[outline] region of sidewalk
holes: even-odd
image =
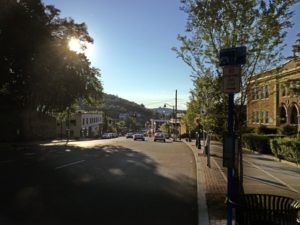
[[[198,150],[195,144],[195,140],[192,140],[192,142],[188,142],[185,140],[183,140],[192,150],[194,154],[196,162],[197,168],[197,180],[198,202],[198,225],[227,225],[226,214],[226,205],[225,203],[227,183],[226,178],[221,172],[222,168],[219,167],[214,161],[213,157],[211,157],[210,168],[207,165],[207,157],[203,153],[203,148]],[[211,147],[213,148],[213,144]]]

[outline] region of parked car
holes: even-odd
[[[126,135],[127,140],[129,138],[133,138],[133,134],[134,133],[130,132],[126,134]]]
[[[161,141],[166,142],[166,138],[164,134],[162,133],[155,133],[154,136],[154,142],[159,141]]]
[[[145,141],[145,139],[144,134],[140,133],[137,133],[133,135],[133,140],[140,140]]]
[[[110,133],[103,133],[102,135],[102,139],[108,139],[112,138],[112,134]]]
[[[163,132],[164,135],[167,140],[168,138],[169,140],[170,136],[167,132]]]

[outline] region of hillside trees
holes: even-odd
[[[0,71],[1,75],[0,82],[0,104],[3,109],[7,111],[18,111],[27,110],[36,111],[48,114],[62,111],[69,107],[80,98],[86,99],[89,103],[94,103],[101,99],[102,91],[102,85],[99,79],[100,73],[98,69],[92,67],[89,61],[84,54],[80,54],[70,50],[68,46],[68,41],[72,38],[78,38],[84,43],[93,42],[92,38],[88,34],[86,25],[83,23],[79,24],[74,22],[74,20],[59,17],[59,10],[52,6],[44,6],[40,0],[7,0],[1,5],[0,12]]]

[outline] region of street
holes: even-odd
[[[135,141],[121,137],[114,139],[77,141],[66,143],[47,143],[43,145],[15,146],[13,150],[1,157],[0,166],[1,181],[0,192],[1,203],[0,224],[37,224],[73,225],[85,224],[89,225],[98,224],[109,225],[126,224],[131,225],[138,224],[165,225],[188,224],[193,225],[197,224],[197,200],[195,160],[191,151],[184,143],[169,140],[165,143],[161,142],[154,142],[150,139],[143,141]]]

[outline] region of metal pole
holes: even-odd
[[[176,88],[175,95],[175,125],[176,129],[175,132],[176,132],[175,136],[175,140],[176,142],[178,130],[177,125],[177,90]]]
[[[227,176],[228,180],[227,187],[227,199],[228,197],[227,206],[227,225],[232,225],[232,205],[231,200],[232,202],[233,183],[233,169],[229,167],[227,169]],[[232,93],[231,92],[228,96],[228,132],[233,135],[233,117],[234,99],[234,94]]]
[[[211,136],[207,135],[207,144],[208,142],[207,147],[207,165],[210,169],[211,166],[210,159],[210,137]]]

